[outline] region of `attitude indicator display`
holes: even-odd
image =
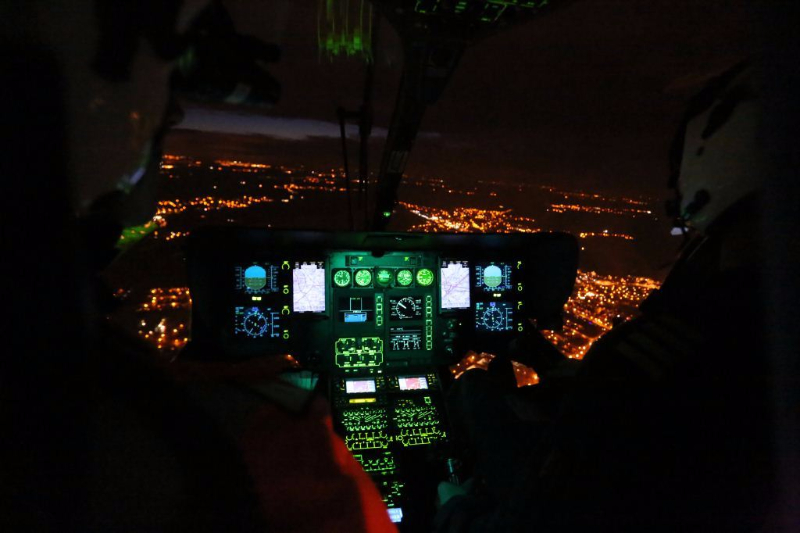
[[[488,264],[482,264],[476,265],[475,273],[476,277],[475,287],[485,292],[504,292],[509,291],[513,288],[512,279],[513,268],[510,264],[502,263],[492,263]]]
[[[278,292],[278,276],[279,270],[278,266],[268,263],[257,263],[247,266],[235,266],[236,290],[251,295],[261,295],[274,293]]]

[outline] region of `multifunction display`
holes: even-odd
[[[235,266],[235,287],[238,292],[253,295],[260,295],[278,292],[278,278],[279,266],[268,263],[255,263],[248,266]]]

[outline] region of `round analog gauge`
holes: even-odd
[[[399,300],[395,306],[395,311],[397,315],[401,319],[408,319],[416,317],[417,307],[413,297],[404,297]]]
[[[334,273],[333,279],[336,286],[341,287],[346,287],[350,285],[351,281],[351,275],[349,271],[345,270],[339,270]]]
[[[381,269],[376,272],[376,280],[378,284],[384,286],[388,286],[391,282],[393,278],[392,272],[387,269]]]
[[[261,337],[265,334],[269,324],[267,317],[259,311],[253,311],[244,318],[243,325],[243,329],[248,336],[255,337]]]
[[[416,278],[417,284],[424,287],[430,286],[433,283],[434,277],[433,273],[430,269],[424,268],[417,271]]]
[[[372,275],[370,271],[364,269],[356,271],[354,279],[357,286],[361,287],[365,287],[369,286],[372,281]]]
[[[406,287],[411,285],[413,281],[413,275],[412,271],[407,269],[397,271],[397,284],[400,286]]]
[[[488,307],[483,313],[480,318],[480,321],[488,331],[501,331],[505,330],[505,318],[503,312],[496,307]]]

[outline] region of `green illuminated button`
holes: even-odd
[[[412,271],[407,269],[397,271],[397,285],[404,287],[410,286],[413,281],[413,275]]]
[[[346,287],[350,285],[351,281],[351,275],[349,271],[345,270],[339,270],[334,273],[333,279],[336,286],[341,287]]]
[[[383,286],[388,286],[391,282],[393,277],[391,271],[387,269],[381,269],[377,271],[376,276],[377,283]]]
[[[433,283],[434,277],[433,273],[430,269],[424,268],[417,271],[416,278],[418,285],[425,287],[429,286]]]
[[[355,274],[355,284],[361,287],[365,287],[369,286],[372,280],[372,273],[368,270],[358,270]]]

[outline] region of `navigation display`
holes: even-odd
[[[324,313],[326,309],[325,286],[325,271],[324,262],[321,261],[317,262],[311,262],[295,263],[293,270],[293,308],[294,312],[304,313],[306,312],[317,313]]]
[[[376,393],[376,385],[374,379],[364,379],[360,380],[345,380],[345,387],[346,393],[351,394],[372,393]]]
[[[513,289],[512,278],[512,266],[505,263],[489,263],[487,264],[478,264],[475,268],[476,280],[475,287],[485,292],[504,292]]]
[[[255,263],[248,266],[235,266],[236,286],[236,290],[251,295],[260,295],[278,292],[278,279],[279,266],[268,263]]]
[[[280,313],[269,307],[260,307],[250,306],[248,307],[235,307],[234,312],[234,333],[239,336],[244,336],[252,338],[278,338],[281,336],[280,317]]]
[[[405,351],[422,350],[422,333],[420,329],[415,329],[399,327],[390,328],[390,335],[389,339],[390,343],[390,349],[393,351]]]
[[[441,307],[443,310],[452,309],[466,309],[470,307],[470,271],[468,262],[464,261],[442,261],[440,282],[441,288]]]
[[[426,377],[422,376],[417,376],[415,377],[398,377],[398,382],[400,391],[415,390],[428,390],[428,383]]]
[[[476,302],[475,307],[475,323],[476,331],[493,332],[505,332],[513,330],[513,317],[514,305],[509,302]]]

